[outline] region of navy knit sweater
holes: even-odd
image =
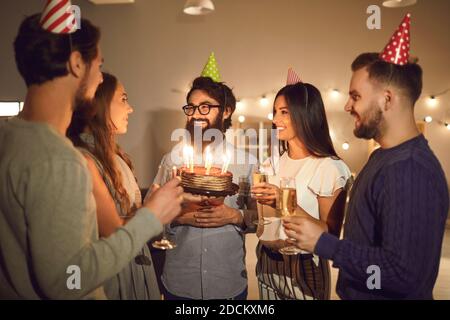
[[[333,260],[333,266],[340,270],[336,290],[341,299],[432,299],[432,292],[438,273],[444,229],[449,207],[449,195],[445,176],[440,164],[423,135],[419,136],[393,148],[375,150],[353,185],[345,226],[344,239],[340,240],[328,233],[322,234],[315,248],[315,253],[322,257]],[[379,288],[374,288],[376,274],[380,275]],[[379,266],[379,273],[374,269],[368,266]]]

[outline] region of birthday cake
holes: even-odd
[[[222,173],[222,169],[212,167],[207,175],[206,168],[202,167],[194,167],[193,171],[187,168],[182,168],[180,176],[181,176],[181,186],[187,190],[200,190],[208,191],[225,192],[233,190],[233,186],[232,181],[233,175],[229,172]]]

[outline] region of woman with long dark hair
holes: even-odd
[[[320,92],[312,84],[298,83],[283,87],[276,96],[273,109],[273,128],[277,130],[277,137],[280,142],[279,154],[272,155],[261,167],[269,176],[269,183],[254,184],[252,193],[258,202],[263,205],[264,213],[276,209],[280,182],[284,178],[294,178],[293,184],[296,191],[297,202],[296,213],[309,215],[322,222],[332,234],[339,235],[343,219],[346,194],[346,184],[351,174],[348,168],[336,153],[331,140],[325,110]],[[330,299],[330,269],[328,261],[306,252],[292,253],[288,250],[281,254],[279,250],[287,247],[286,239],[280,218],[270,218],[272,223],[264,226],[259,226],[257,234],[260,239],[257,249],[258,262],[257,267],[258,282],[261,299]]]
[[[127,132],[128,116],[133,110],[129,104],[127,94],[122,84],[112,75],[103,72],[103,81],[97,89],[92,105],[86,106],[79,106],[73,115],[67,134],[74,144],[85,156],[93,181],[93,191],[97,207],[97,216],[99,233],[100,237],[107,237],[128,220],[141,205],[141,194],[134,175],[131,161],[116,142],[116,136]],[[157,300],[161,298],[149,249],[145,245],[139,255],[132,260],[119,274],[106,282],[104,286],[106,295],[109,299],[132,300]],[[159,234],[155,225],[155,236]]]

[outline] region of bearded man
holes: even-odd
[[[162,275],[163,291],[166,300],[232,299],[245,300],[247,295],[247,274],[245,264],[244,230],[246,225],[243,217],[255,214],[245,210],[239,210],[236,195],[225,198],[223,203],[207,206],[186,205],[180,216],[170,225],[166,227],[168,237],[176,243],[176,248],[167,251]],[[233,182],[237,184],[239,177],[245,176],[250,182],[250,177],[257,160],[244,151],[236,148],[224,139],[224,133],[231,125],[231,117],[236,107],[236,100],[231,89],[223,83],[215,81],[209,77],[203,76],[195,79],[187,97],[187,104],[182,108],[186,116],[186,130],[197,155],[201,158],[207,146],[212,157],[214,166],[222,166],[223,156],[228,152],[232,159],[228,169],[233,175]],[[183,166],[183,142],[179,142],[161,161],[154,183],[164,184],[164,172],[171,172],[172,166]],[[200,143],[194,143],[194,137],[200,133]],[[208,136],[215,136],[212,144]]]

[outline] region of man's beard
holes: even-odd
[[[375,102],[370,105],[368,111],[361,117],[359,117],[360,125],[354,129],[354,134],[357,138],[368,139],[366,140],[375,139],[380,137],[382,133],[382,129],[381,127],[383,119],[382,112],[380,108],[376,102]],[[356,113],[352,111],[351,114],[355,115]]]
[[[90,107],[91,106],[93,101],[93,97],[87,97],[87,93],[88,89],[87,85],[88,81],[88,74],[87,72],[81,81],[79,87],[76,92],[75,98],[72,111],[75,111]]]
[[[192,142],[194,140],[195,122],[198,121],[203,121],[207,123],[207,126],[204,128],[202,128],[202,142],[205,132],[210,129],[216,129],[223,133],[224,131],[223,118],[223,114],[224,113],[220,112],[215,119],[213,123],[210,123],[209,119],[197,119],[191,118],[191,120],[186,122],[186,127],[185,125],[186,130],[190,133],[191,139]]]

